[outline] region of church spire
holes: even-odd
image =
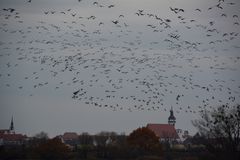
[[[172,106],[171,105],[170,115],[168,119],[168,124],[175,126],[176,120],[175,116],[174,115]]]
[[[11,121],[11,122],[9,130],[12,132],[14,132],[14,126],[13,119],[13,115]]]

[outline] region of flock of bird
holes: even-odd
[[[240,80],[238,76],[232,76],[240,73],[240,57],[239,53],[240,49],[239,38],[240,22],[239,11],[233,14],[226,13],[226,8],[239,6],[240,3],[224,0],[216,0],[216,4],[207,8],[192,8],[192,10],[170,6],[166,15],[172,15],[168,17],[143,9],[133,10],[131,15],[123,13],[118,14],[121,9],[116,4],[100,0],[98,1],[88,1],[89,9],[88,13],[72,8],[57,10],[43,8],[38,20],[34,19],[30,20],[16,8],[2,8],[0,12],[0,33],[1,37],[0,42],[1,71],[0,78],[2,91],[11,88],[16,89],[20,92],[28,92],[31,97],[42,88],[53,88],[55,92],[69,91],[69,97],[80,102],[85,105],[108,108],[114,111],[122,110],[137,111],[168,111],[172,105],[176,112],[197,113],[205,108],[220,104],[233,103],[239,103],[240,93]],[[33,73],[27,70],[21,74],[14,72],[22,66],[32,67]],[[197,16],[203,14],[210,15],[215,14],[217,19],[209,18],[201,20]],[[229,29],[221,26],[221,21],[227,21]],[[99,14],[110,11],[114,14],[108,16]],[[85,0],[78,0],[76,6],[80,6]],[[14,80],[14,76],[24,84],[19,84]],[[35,1],[29,0],[25,1],[31,5]],[[95,9],[101,13],[93,15]],[[141,23],[136,25],[134,20]],[[236,54],[228,53],[236,51]],[[114,10],[119,10],[115,14]],[[191,18],[188,14],[192,14]]]

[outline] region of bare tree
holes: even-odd
[[[82,133],[80,136],[79,134],[80,148],[78,150],[81,157],[82,158],[83,158],[87,159],[88,155],[88,153],[92,150],[93,146],[93,136],[90,135],[86,132]]]
[[[201,113],[201,119],[199,120],[195,120],[192,122],[194,126],[198,128],[200,134],[206,138],[206,145],[211,152],[216,152],[220,155],[222,153],[226,155],[231,156],[232,159],[239,159],[240,157],[239,153],[240,149],[240,105],[232,106],[227,105],[223,105],[209,111],[205,110]]]
[[[41,131],[41,132],[36,134],[34,137],[34,138],[41,139],[48,139],[48,134],[45,132]]]
[[[101,131],[103,132],[101,132],[96,135],[95,136],[94,138],[97,146],[106,146],[107,144],[107,140],[108,140],[110,135],[109,132]]]
[[[79,140],[81,145],[93,145],[93,137],[86,132],[85,132],[80,135],[79,136]]]

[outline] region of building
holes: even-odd
[[[62,135],[58,136],[58,138],[60,138],[62,142],[70,146],[75,146],[79,144],[79,137],[77,133],[73,132],[66,132]]]
[[[9,129],[4,129],[0,130],[0,135],[5,134],[15,134],[14,125],[13,121],[13,117],[12,117]]]
[[[9,129],[4,129],[0,130],[0,146],[7,145],[7,146],[16,145],[20,145],[24,144],[25,140],[26,142],[27,137],[26,135],[18,134],[16,134],[14,128],[13,117],[12,117]]]
[[[186,130],[178,129],[176,130],[181,142],[183,142],[187,139],[192,137],[190,136],[188,131]]]
[[[148,128],[154,132],[157,137],[159,137],[159,140],[162,141],[167,141],[171,142],[176,141],[180,138],[179,137],[176,131],[174,126],[169,124],[147,124],[147,128]]]
[[[175,126],[176,120],[175,115],[174,117],[174,113],[172,108],[171,106],[170,115],[168,119],[168,124]]]
[[[173,112],[173,110],[171,107],[170,114],[170,115],[168,119],[168,124],[147,124],[147,128],[148,128],[153,131],[156,135],[157,136],[158,136],[160,141],[166,141],[171,142],[178,141],[179,139],[179,137],[176,131],[175,127],[176,119]]]

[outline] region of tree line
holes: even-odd
[[[184,159],[193,160],[210,160],[214,159],[223,160],[236,160],[240,159],[240,105],[231,106],[227,105],[222,105],[218,107],[210,110],[204,110],[200,113],[201,118],[197,119],[192,122],[194,126],[198,129],[198,133],[192,137],[191,137],[186,140],[184,149],[178,149],[170,145],[169,141],[160,142],[159,139],[154,132],[145,127],[139,128],[133,131],[128,135],[122,134],[118,134],[114,132],[109,132],[103,131],[95,135],[91,135],[87,133],[83,133],[78,136],[77,140],[70,142],[71,146],[65,144],[60,137],[49,139],[47,133],[43,132],[37,134],[21,146],[0,146],[0,159],[78,159],[82,159],[86,160],[90,159],[119,160],[124,159],[133,160],[131,159],[166,160]]]

